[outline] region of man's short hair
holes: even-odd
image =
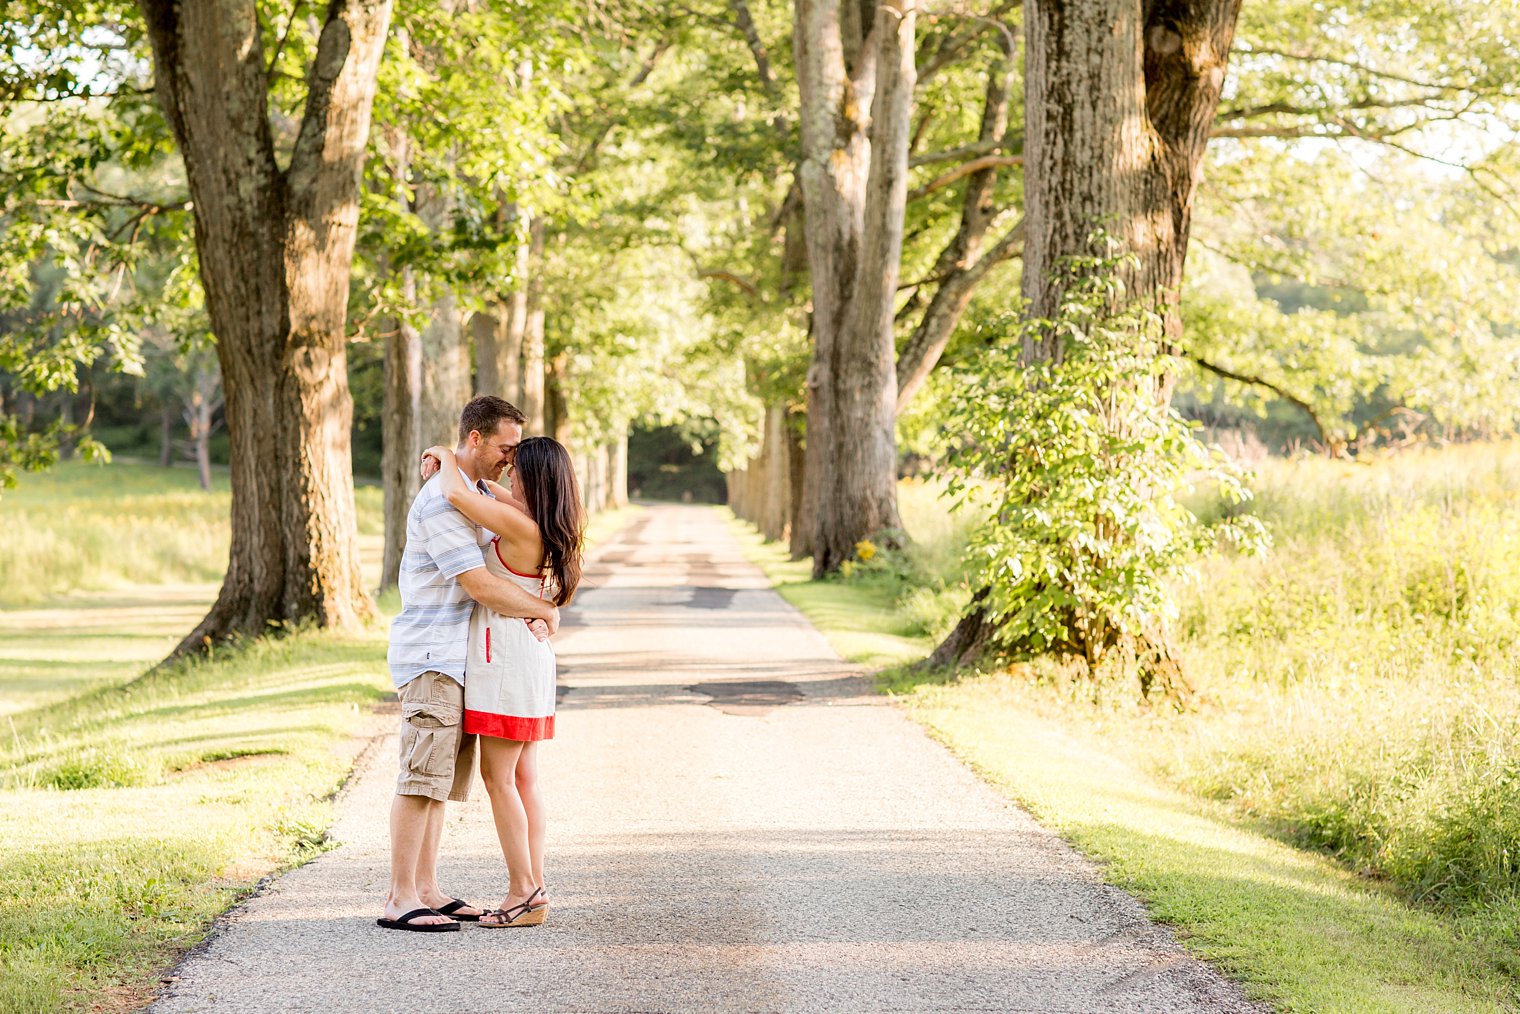
[[[526,417],[522,411],[514,405],[499,397],[482,394],[466,404],[461,413],[459,428],[459,443],[464,443],[471,431],[478,431],[484,436],[494,435],[503,421],[525,425]]]

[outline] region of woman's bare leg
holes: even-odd
[[[482,777],[492,804],[492,813],[508,870],[509,882],[508,892],[500,907],[506,909],[526,901],[536,889],[529,850],[528,818],[516,784],[516,767],[525,744],[482,735],[480,740]]]
[[[546,823],[546,813],[538,781],[538,742],[529,742],[524,744],[516,766],[516,787],[524,808],[527,820],[528,845],[532,875],[535,885],[542,888],[545,884],[544,866]]]

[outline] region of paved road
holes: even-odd
[[[557,738],[544,749],[543,770],[552,809],[548,875],[555,905],[544,927],[425,936],[385,932],[374,925],[386,879],[385,816],[394,775],[394,739],[380,742],[341,801],[336,850],[293,872],[225,919],[209,944],[179,969],[180,980],[153,1009],[162,1012],[221,1011],[1239,1011],[1252,1009],[1236,987],[1185,955],[1130,897],[1102,883],[1092,866],[983,784],[862,682],[744,558],[718,515],[705,507],[650,508],[601,554],[559,644],[563,689]],[[474,802],[451,808],[443,869],[445,889],[479,902],[499,898],[506,882],[482,791]]]

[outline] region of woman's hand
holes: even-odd
[[[420,469],[422,482],[426,482],[439,472],[443,466],[454,462],[454,454],[453,449],[442,445],[435,445],[422,452]]]

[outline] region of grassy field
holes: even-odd
[[[1,1010],[128,1009],[148,1000],[160,970],[201,937],[210,920],[270,872],[321,848],[330,819],[329,800],[348,772],[373,705],[385,694],[383,633],[354,639],[311,633],[253,646],[209,663],[186,665],[13,717],[0,763],[0,838],[8,844],[0,864]]]
[[[1520,869],[1520,659],[1515,650],[1520,597],[1520,447],[1487,445],[1407,454],[1363,465],[1311,460],[1266,464],[1256,509],[1274,531],[1275,549],[1260,559],[1222,555],[1205,562],[1198,581],[1182,587],[1181,646],[1200,697],[1185,709],[1140,705],[1130,684],[1097,685],[1044,662],[997,672],[933,677],[888,670],[883,682],[921,723],[997,785],[1106,866],[1111,879],[1146,899],[1157,916],[1178,926],[1192,949],[1215,960],[1284,1010],[1520,1010]],[[940,570],[891,554],[866,562],[847,580],[811,584],[804,569],[752,537],[748,545],[788,598],[815,619],[845,656],[875,666],[921,657],[954,617],[957,532],[922,487],[905,489],[903,512],[910,533],[929,533],[914,553]]]
[[[0,502],[8,537],[0,546],[0,571],[8,576],[0,622],[0,877],[0,1012],[128,1010],[149,1000],[163,971],[204,935],[210,921],[269,874],[324,849],[333,795],[377,725],[374,706],[389,692],[383,627],[353,637],[308,631],[143,675],[190,629],[214,597],[226,550],[227,490],[202,493],[188,472],[120,462],[103,469],[70,464],[44,476],[29,476]],[[378,576],[380,490],[359,489],[361,543],[368,574]],[[591,538],[603,537],[628,519],[615,513],[594,519]],[[387,615],[399,606],[392,595],[380,603]]]

